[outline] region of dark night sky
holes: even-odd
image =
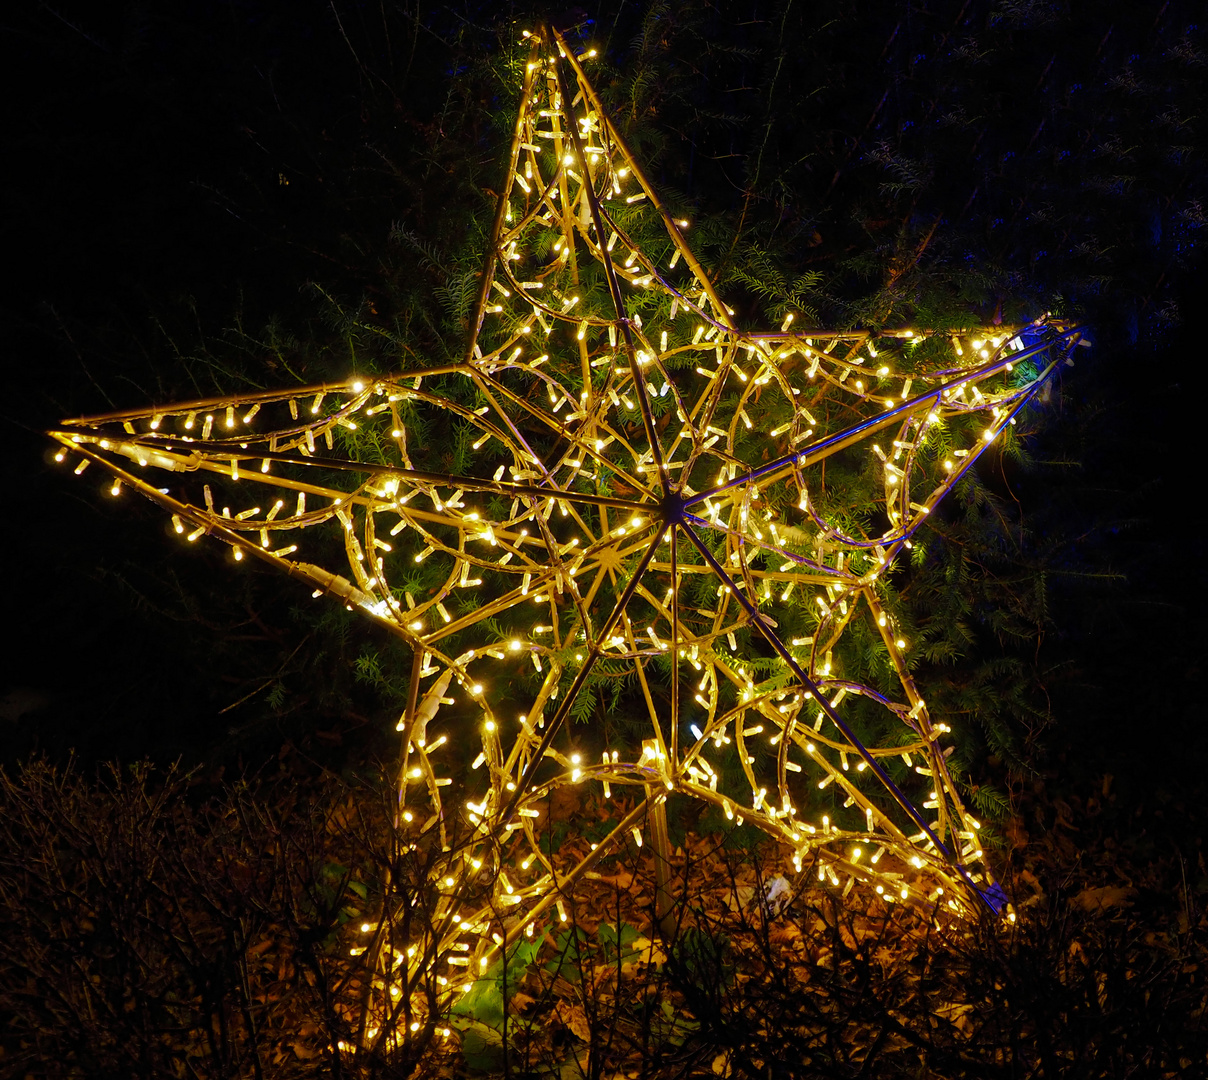
[[[128,6],[121,16],[99,17],[88,4],[62,5],[5,17],[0,68],[6,74],[2,236],[9,281],[0,298],[6,321],[4,370],[13,384],[0,407],[4,467],[6,606],[10,634],[0,671],[0,694],[28,693],[38,712],[0,725],[8,734],[5,761],[38,745],[59,753],[70,742],[95,755],[183,752],[226,727],[214,714],[240,694],[206,666],[215,613],[187,621],[154,609],[157,592],[140,601],[118,581],[166,587],[174,559],[155,511],[107,505],[95,473],[78,480],[47,465],[46,444],[34,431],[64,415],[143,402],[159,381],[180,387],[172,341],[187,352],[191,325],[214,341],[241,306],[248,326],[305,306],[304,281],[349,281],[330,257],[342,229],[365,229],[367,243],[383,243],[390,212],[370,200],[353,206],[358,220],[340,223],[312,183],[279,184],[281,173],[315,177],[338,167],[347,141],[355,138],[364,87],[325,5],[216,2],[173,5],[171,19]],[[1102,380],[1081,372],[1078,393],[1105,399],[1108,436],[1095,442],[1084,486],[1121,490],[1130,527],[1098,538],[1095,557],[1130,573],[1106,605],[1101,598],[1068,600],[1080,638],[1062,645],[1079,672],[1054,703],[1071,733],[1094,744],[1092,753],[1152,770],[1157,754],[1128,752],[1126,722],[1149,732],[1164,724],[1183,746],[1176,763],[1190,774],[1202,758],[1205,548],[1198,519],[1204,482],[1187,465],[1201,431],[1196,342],[1187,328],[1158,341],[1128,342],[1112,330]],[[412,130],[401,122],[398,137],[405,141],[439,105],[449,54],[423,29],[415,31]],[[1203,268],[1169,282],[1189,322],[1201,316]],[[191,556],[182,572],[194,579],[216,569]],[[328,172],[326,182],[354,187],[358,179]],[[458,20],[446,14],[431,17],[444,30]]]

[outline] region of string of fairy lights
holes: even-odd
[[[611,121],[570,45],[550,31],[532,39],[508,165],[464,360],[341,382],[141,408],[69,421],[50,433],[77,474],[101,466],[113,496],[130,489],[163,507],[184,542],[220,541],[239,559],[263,560],[372,619],[411,650],[414,665],[400,729],[397,829],[412,842],[440,844],[425,939],[400,940],[388,912],[363,928],[383,1003],[421,1023],[429,1006],[417,989],[435,979],[444,1009],[513,941],[566,918],[566,893],[595,862],[624,843],[643,843],[643,824],[673,794],[692,797],[786,845],[798,870],[845,894],[854,887],[960,914],[1006,902],[984,864],[978,829],[948,769],[951,729],[930,713],[910,674],[910,648],[882,586],[918,529],[1082,341],[1078,328],[1056,320],[967,332],[794,330],[791,314],[776,331],[741,331],[684,239],[690,225],[669,213]],[[610,833],[579,865],[559,877],[542,838],[553,789],[589,784],[606,800],[629,791]],[[874,510],[837,504],[821,476],[831,469],[875,468],[884,494]],[[886,676],[877,683],[844,674],[842,642],[859,624],[876,637]],[[641,735],[600,745],[605,697]],[[920,806],[905,792],[926,787]]]

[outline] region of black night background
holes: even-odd
[[[1208,199],[1203,112],[1208,98],[1208,12],[1201,3],[1057,0],[592,2],[551,16],[572,37],[597,46],[606,82],[656,180],[699,208],[706,267],[724,267],[744,318],[757,320],[768,266],[803,277],[819,325],[870,324],[888,313],[968,311],[971,322],[1016,322],[1051,310],[1085,321],[1094,343],[1062,377],[1026,468],[1003,462],[986,481],[1004,507],[1002,561],[986,571],[1018,602],[1010,622],[980,610],[966,657],[933,665],[935,678],[968,679],[1006,653],[1023,673],[1007,691],[987,680],[969,693],[1014,694],[1000,733],[979,733],[969,784],[998,800],[996,863],[1071,965],[1073,922],[1109,956],[1146,957],[1099,969],[1113,989],[1051,1010],[1074,1018],[1048,1044],[987,1057],[904,1038],[916,1075],[1190,1075],[1205,1053],[1205,636],[1204,392],[1201,379]],[[158,401],[346,376],[352,353],[367,347],[364,326],[402,327],[414,357],[431,356],[450,322],[440,305],[474,255],[475,220],[491,214],[514,103],[502,58],[541,11],[528,4],[234,0],[128,3],[26,3],[0,17],[4,81],[2,224],[5,393],[0,398],[6,639],[0,670],[0,754],[11,800],[24,761],[45,760],[83,784],[107,760],[197,768],[188,796],[199,801],[241,775],[318,790],[329,776],[351,784],[393,753],[399,703],[358,668],[358,657],[392,647],[350,616],[318,612],[305,589],[201,545],[184,549],[157,509],[54,464],[43,430],[62,418]],[[697,1000],[698,1028],[645,1075],[906,1075],[905,1054],[883,1043],[849,1060],[833,1047],[774,1063],[709,1021]],[[67,1053],[50,1035],[35,1050],[20,1008],[0,993],[0,1075],[172,1075],[150,1049],[130,1062],[81,1038]],[[1,982],[36,981],[21,958],[18,889],[0,886]],[[282,1065],[211,1053],[195,1075],[295,1075]],[[319,1050],[288,1059],[298,1076],[373,1070]],[[1135,996],[1144,979],[1178,1019],[1163,1029]],[[543,1018],[556,1047],[583,1039],[573,1024]],[[19,857],[5,849],[0,877],[19,878]],[[468,1055],[439,1069],[497,1068]]]

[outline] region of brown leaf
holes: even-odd
[[[785,944],[798,940],[802,936],[800,927],[793,922],[782,922],[771,925],[768,930],[769,941],[775,944]]]
[[[508,1006],[510,1011],[515,1012],[521,1012],[527,1007],[533,1004],[536,999],[532,995],[519,990],[509,990]]]
[[[563,1000],[559,1000],[555,1006],[554,1012],[556,1019],[566,1027],[577,1038],[584,1042],[591,1042],[591,1029],[585,1013],[581,1005]]]
[[[594,874],[588,875],[593,879],[626,892],[633,886],[635,874],[630,870],[621,869],[616,874]]]
[[[1132,899],[1136,891],[1128,886],[1110,886],[1094,887],[1084,889],[1073,898],[1074,905],[1089,913],[1116,908],[1132,907]]]
[[[968,1018],[973,1008],[972,1004],[964,1003],[947,1003],[936,1007],[935,1014],[947,1020],[963,1031],[971,1030],[972,1026]]]
[[[549,812],[551,821],[563,821],[575,815],[580,811],[582,804],[582,799],[578,789],[570,786],[564,786],[555,789],[551,795]]]

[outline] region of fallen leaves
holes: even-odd
[[[380,908],[383,870],[352,838],[367,816],[338,786],[328,805],[316,800],[307,833],[294,798],[288,823],[243,794],[238,813],[189,821],[187,807],[146,813],[147,792],[136,786],[88,794],[33,775],[20,792],[9,788],[0,894],[9,924],[22,929],[0,944],[0,1003],[15,1019],[0,1037],[6,1064],[44,1058],[61,1031],[82,1031],[116,1073],[129,1050],[199,1078],[253,1071],[253,1056],[274,1080],[332,1073],[362,1076],[386,1061],[407,1062],[419,1078],[503,1074],[611,1080],[715,1075],[760,1080],[771,1062],[790,1062],[799,1076],[887,1075],[982,1076],[1037,1072],[1041,1049],[1086,1074],[1175,1075],[1181,1060],[1203,1060],[1208,1002],[1208,886],[1200,854],[1152,856],[1148,838],[1120,834],[1098,793],[1029,808],[1033,819],[1081,837],[1077,856],[1043,832],[1017,858],[1007,882],[1018,922],[958,923],[857,888],[845,895],[809,871],[796,875],[782,850],[725,847],[725,836],[680,830],[671,863],[676,925],[672,941],[661,938],[652,923],[656,881],[650,846],[619,845],[561,897],[568,916],[518,944],[461,998],[452,1016],[425,1017],[421,992],[399,1002],[392,1043],[361,1022],[370,978],[358,951],[370,939],[360,925]],[[616,817],[616,802],[598,803],[580,794],[557,802],[561,820],[548,825],[553,869],[564,877]],[[396,895],[421,920],[425,883],[421,864],[390,863]],[[224,991],[215,996],[200,975],[221,963]],[[117,956],[141,972],[139,985],[121,981]],[[149,1017],[160,1026],[151,1043],[137,1026]]]
[[[1092,913],[1115,909],[1131,907],[1137,891],[1131,887],[1116,885],[1084,888],[1073,897],[1072,903],[1085,912]]]
[[[577,1002],[560,999],[555,1004],[553,1010],[553,1018],[580,1040],[584,1042],[590,1042],[592,1038],[591,1026],[582,1005]]]

